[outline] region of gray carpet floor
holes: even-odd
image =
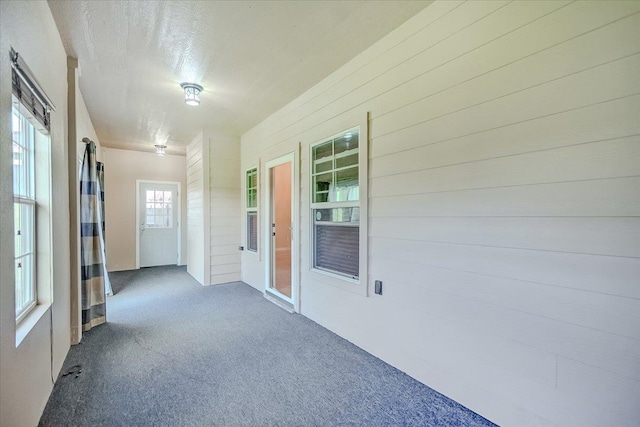
[[[150,268],[110,274],[116,295],[108,299],[108,322],[84,334],[81,344],[71,348],[40,421],[40,426],[488,426],[493,424],[471,411],[420,383],[301,315],[288,313],[265,299],[261,293],[241,282],[203,288],[186,273],[185,267]]]

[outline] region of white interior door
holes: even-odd
[[[138,220],[139,246],[139,267],[145,267],[178,264],[178,234],[179,208],[178,185],[173,183],[139,182]]]

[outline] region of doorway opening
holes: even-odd
[[[295,277],[296,266],[295,241],[296,226],[294,208],[294,154],[292,153],[266,163],[267,186],[266,187],[267,195],[266,199],[268,204],[266,217],[267,223],[265,228],[267,247],[266,274],[267,282],[265,287],[267,296],[274,297],[280,302],[285,302],[284,307],[296,311],[297,291]]]
[[[166,265],[178,265],[180,261],[180,254],[181,229],[180,182],[147,181],[137,180],[136,219],[137,228],[136,233],[136,268]]]

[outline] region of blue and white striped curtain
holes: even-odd
[[[104,245],[104,216],[103,165],[96,162],[96,150],[95,143],[91,140],[86,146],[81,168],[80,181],[80,224],[81,246],[81,295],[82,327],[83,331],[88,331],[93,327],[106,322],[106,285],[108,281]]]

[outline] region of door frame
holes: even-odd
[[[181,215],[182,207],[181,190],[181,182],[169,181],[143,180],[138,179],[136,182],[136,197],[135,220],[136,252],[136,269],[140,269],[140,227],[139,223],[140,217],[139,218],[140,204],[140,186],[145,183],[175,185],[177,193],[177,225],[177,256],[176,265],[181,265],[182,253],[182,224]]]
[[[263,233],[263,239],[265,246],[265,295],[271,299],[276,298],[291,304],[293,311],[300,312],[299,249],[299,151],[295,151],[268,161],[263,169],[264,197],[265,209]],[[291,241],[291,299],[271,289],[272,277],[272,221],[272,198],[271,187],[272,183],[271,168],[291,162],[291,216],[292,220]]]

